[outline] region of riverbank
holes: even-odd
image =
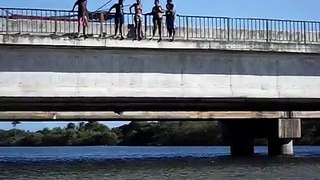
[[[21,130],[15,128],[7,131],[3,130],[0,130],[0,146],[95,146],[99,145],[108,146],[223,146],[229,144],[224,140],[221,128],[219,123],[210,121],[204,122],[132,122],[127,125],[125,125],[111,129],[108,127],[95,121],[85,123],[86,122],[80,122],[79,124],[69,123],[65,128],[57,127],[52,129],[46,128],[36,132],[32,132]],[[302,138],[294,142],[297,145],[320,145],[320,121],[307,121],[302,123]],[[257,145],[267,145],[267,140],[263,139],[257,139],[255,143]]]

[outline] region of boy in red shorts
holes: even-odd
[[[80,37],[80,28],[82,25],[83,29],[83,34],[84,38],[88,38],[88,36],[86,34],[86,29],[88,25],[88,18],[87,14],[88,16],[87,7],[87,0],[77,0],[74,5],[72,11],[74,11],[75,7],[78,6],[78,36],[76,37]]]

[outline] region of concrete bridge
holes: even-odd
[[[320,39],[319,22],[307,22],[225,18],[178,16],[185,21],[176,28],[181,32],[175,42],[160,42],[147,40],[135,41],[128,39],[121,41],[115,39],[98,37],[94,35],[101,35],[109,23],[92,21],[89,28],[100,27],[98,33],[93,33],[90,39],[75,39],[67,33],[71,30],[65,28],[74,25],[72,19],[67,20],[33,17],[14,18],[13,14],[19,12],[19,9],[0,9],[4,12],[0,19],[3,29],[0,35],[0,109],[2,118],[21,119],[27,117],[31,119],[56,119],[58,114],[64,114],[66,119],[95,117],[100,119],[104,114],[112,119],[117,115],[125,119],[126,112],[141,113],[132,117],[136,119],[179,119],[184,120],[193,119],[203,119],[220,120],[230,141],[232,154],[237,155],[253,154],[253,138],[269,138],[269,154],[292,154],[292,139],[301,137],[300,118],[317,118],[319,113],[310,111],[318,111],[320,106]],[[250,22],[254,25],[253,20],[257,22],[256,26],[244,26],[233,22]],[[189,24],[193,18],[198,22],[206,22],[202,26]],[[54,32],[42,30],[52,25]],[[273,26],[281,21],[284,26]],[[84,115],[79,118],[75,112]],[[221,20],[220,24],[215,24],[216,20]],[[63,27],[58,32],[56,27]],[[52,11],[63,13],[68,11]],[[146,24],[146,32],[150,26]],[[234,111],[232,116],[228,111]],[[286,25],[291,27],[285,29]]]

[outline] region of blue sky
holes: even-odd
[[[285,19],[308,20],[320,21],[320,0],[174,0],[178,14],[191,15],[225,16],[228,17],[249,17],[262,18]],[[34,8],[57,9],[71,9],[75,0],[0,0],[0,7],[17,7]],[[23,129],[37,130],[46,127],[64,126],[67,124],[55,122],[53,123],[23,123],[17,126]],[[108,0],[88,0],[89,11],[94,11]],[[150,12],[153,3],[153,0],[142,0],[145,12]],[[12,127],[10,122],[6,123],[0,123],[0,129],[8,129]],[[111,127],[118,126],[125,122],[108,122],[110,123],[104,123]],[[125,0],[125,4],[132,4],[136,0]],[[165,5],[165,0],[160,0],[162,5]],[[110,5],[117,1],[113,0]]]
[[[66,125],[70,122],[21,122],[21,124],[19,124],[18,123],[17,128],[22,129],[33,131],[36,131],[44,128],[45,127],[53,128],[54,127],[66,127]],[[130,123],[128,122],[120,121],[115,121],[113,122],[100,122],[104,124],[105,124],[111,128],[113,127],[117,127],[127,123]],[[0,129],[4,129],[7,130],[12,129],[12,125],[11,122],[0,122]],[[77,124],[80,122],[73,122]]]
[[[320,15],[319,11],[320,7],[320,0],[174,0],[176,5],[178,14],[195,15],[225,16],[232,17],[245,17],[268,18],[292,19],[305,20],[314,20],[316,21],[320,19]],[[71,9],[75,0],[0,0],[0,7],[21,7],[59,9]],[[109,0],[88,0],[89,10],[93,11]],[[150,11],[154,0],[142,0],[144,7],[144,11]],[[130,4],[136,1],[134,0],[125,0],[125,4]],[[165,0],[160,0],[162,5],[165,5]],[[117,0],[112,0],[113,4]]]

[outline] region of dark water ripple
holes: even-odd
[[[54,147],[50,148],[0,148],[0,180],[15,179],[21,180],[28,179],[73,179],[77,180],[82,179],[152,179],[257,179],[320,179],[320,147],[295,147],[296,155],[289,157],[268,157],[266,153],[266,148],[260,147],[256,149],[257,155],[250,158],[234,158],[229,156],[229,148],[225,147],[117,147]]]

